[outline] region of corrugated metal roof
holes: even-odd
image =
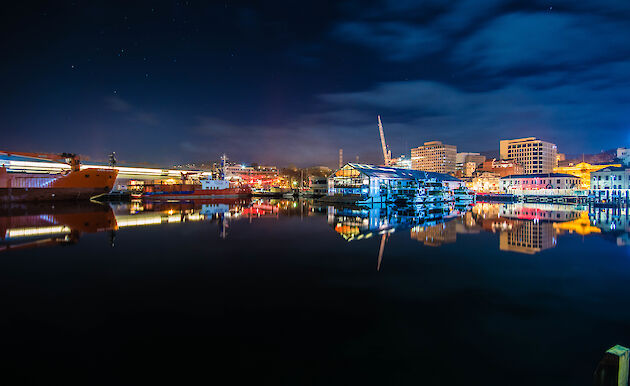
[[[365,164],[349,163],[343,166],[349,166],[358,171],[368,176],[373,177],[393,179],[435,179],[438,181],[461,181],[460,179],[446,174],[408,169]]]

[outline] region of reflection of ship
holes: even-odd
[[[58,203],[54,205],[43,203],[8,204],[0,208],[0,251],[61,244],[76,243],[82,233],[92,233],[117,229],[117,224],[113,211],[109,206],[87,201],[80,203]]]
[[[4,167],[0,167],[0,202],[67,200],[73,200],[88,199],[111,191],[118,173],[115,169],[88,168],[81,170],[78,156],[66,153],[60,154],[28,153],[0,152],[1,155],[29,159],[55,161],[61,161],[70,165],[70,169],[61,174],[45,174],[10,172]]]

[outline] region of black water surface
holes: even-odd
[[[396,229],[387,237],[381,262],[377,259],[382,236],[375,231],[369,238],[347,242],[337,230],[332,209],[280,211],[267,216],[233,215],[228,219],[209,216],[210,221],[189,221],[119,228],[113,237],[109,230],[83,233],[74,242],[0,252],[0,321],[5,379],[18,380],[9,384],[78,383],[89,384],[208,383],[219,384],[334,385],[372,384],[387,385],[591,385],[592,373],[605,350],[616,344],[630,345],[630,249],[619,245],[615,236],[554,231],[554,246],[529,254],[501,250],[501,231],[486,231],[480,226],[464,226],[464,218],[450,219],[457,224],[454,240],[434,243],[417,241],[422,229]]]

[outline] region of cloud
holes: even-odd
[[[159,124],[159,119],[155,114],[146,112],[139,109],[134,106],[128,102],[119,97],[107,97],[105,99],[107,107],[112,110],[120,113],[125,116],[128,121],[133,122],[141,123],[147,125],[153,126]]]
[[[581,66],[629,57],[630,49],[626,39],[630,34],[630,24],[622,24],[591,15],[577,15],[552,12],[542,13],[512,13],[498,17],[487,25],[459,43],[453,54],[453,61],[460,66],[470,66],[492,72],[519,70],[532,71],[536,69],[566,66]]]
[[[335,26],[332,32],[333,36],[342,41],[353,43],[369,48],[375,49],[375,56],[383,55],[387,60],[396,61],[405,61],[436,52],[443,48],[444,40],[440,35],[429,29],[416,25],[400,22],[344,22]]]
[[[498,147],[498,141],[503,138],[526,136],[537,136],[557,143],[562,152],[596,151],[614,144],[621,146],[626,142],[630,123],[627,119],[630,100],[630,78],[625,70],[630,70],[630,63],[616,63],[597,66],[588,71],[573,75],[576,79],[572,84],[564,81],[570,74],[560,72],[540,78],[536,76],[518,78],[503,87],[485,91],[465,90],[434,81],[420,80],[404,82],[383,82],[369,89],[357,92],[325,94],[320,97],[330,108],[349,111],[354,115],[362,114],[371,117],[378,113],[382,114],[388,140],[394,144],[407,141],[410,148],[429,140],[442,140],[447,143],[458,145],[460,149],[481,151]],[[611,73],[626,74],[620,84],[609,84]]]

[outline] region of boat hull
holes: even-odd
[[[107,193],[112,189],[105,187],[101,188],[0,188],[0,202],[18,202],[41,201],[55,201],[88,200],[93,197]]]
[[[41,175],[17,173],[7,173],[6,170],[0,169],[0,202],[58,201],[65,200],[88,200],[96,196],[108,193],[112,190],[118,171],[110,169],[97,169],[89,168],[60,175]]]
[[[251,189],[247,187],[243,187],[241,188],[234,188],[210,190],[202,190],[202,189],[190,191],[153,192],[145,192],[142,197],[145,199],[158,200],[178,200],[195,199],[208,200],[232,198],[243,198],[251,196]]]

